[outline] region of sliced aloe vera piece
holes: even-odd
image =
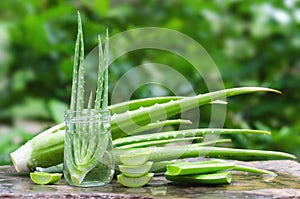
[[[185,183],[202,184],[209,185],[224,184],[228,184],[231,182],[232,176],[231,172],[225,172],[206,174],[188,175],[179,176],[177,175],[172,175],[168,172],[166,172],[165,175],[166,179],[172,181],[179,183]]]
[[[62,175],[61,173],[54,173],[38,172],[31,172],[30,175],[31,180],[35,183],[37,184],[44,185],[48,184],[52,184],[60,180],[60,179]]]
[[[119,165],[119,170],[120,168],[121,173],[128,177],[139,177],[143,176],[149,172],[153,164],[154,163],[149,161],[142,165],[138,166]]]
[[[179,165],[199,164],[203,164],[214,163],[229,162],[224,160],[218,159],[214,159],[212,160],[192,162],[182,161],[175,160],[165,161],[155,162],[152,167],[150,171],[155,173],[159,173],[166,172],[166,169],[167,165],[171,165],[172,164],[176,165],[181,164]]]
[[[130,177],[125,176],[127,175],[121,174],[117,175],[118,182],[124,186],[129,187],[140,187],[145,185],[150,182],[154,174],[152,173],[147,173],[146,175],[139,177],[134,178]]]
[[[199,164],[193,162],[191,163],[183,163],[167,165],[167,171],[172,175],[187,175],[196,174],[213,173],[217,171],[224,170],[232,169],[236,166],[234,165],[236,164],[228,162],[212,163],[208,163],[202,164],[204,163],[199,162]]]
[[[150,155],[150,151],[142,151],[140,152],[120,155],[120,162],[125,165],[132,166],[139,166],[145,164],[148,160]]]

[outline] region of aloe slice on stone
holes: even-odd
[[[153,173],[147,173],[146,175],[139,177],[133,178],[131,177],[127,177],[127,176],[123,174],[119,174],[117,177],[118,182],[124,186],[129,187],[133,187],[131,188],[137,187],[141,187],[145,185],[150,182],[150,181],[154,175]]]
[[[54,173],[38,172],[31,172],[30,175],[31,180],[35,183],[41,185],[52,184],[60,180],[62,175],[62,173]]]
[[[195,184],[212,185],[228,184],[231,182],[232,176],[231,172],[224,172],[208,174],[204,174],[188,175],[179,176],[177,175],[173,175],[168,172],[166,172],[165,175],[166,179],[172,181],[179,183],[191,183]]]
[[[140,152],[132,153],[125,153],[119,156],[120,162],[125,165],[132,166],[139,166],[145,164],[148,160],[150,155],[150,151],[148,150],[141,150]]]
[[[154,163],[149,161],[142,165],[138,166],[119,165],[120,172],[126,176],[129,177],[139,177],[143,176],[149,172],[153,164]]]
[[[177,164],[167,165],[167,171],[172,175],[187,175],[196,174],[211,173],[216,172],[221,170],[225,170],[232,169],[235,167],[235,164],[230,162],[210,163],[202,164],[204,163],[199,162],[199,164],[194,163],[190,164]]]
[[[156,162],[154,163],[150,171],[156,173],[162,173],[167,171],[166,168],[168,165],[175,164],[183,164],[181,165],[188,164],[203,164],[214,163],[229,162],[224,160],[218,159],[214,159],[212,160],[203,161],[199,162],[200,161],[195,162],[191,162],[179,160],[162,161]]]

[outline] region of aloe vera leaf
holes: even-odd
[[[35,157],[39,162],[39,164],[45,166],[43,167],[47,167],[61,163],[62,163],[63,159],[64,144],[64,140],[65,138],[64,133],[59,133],[59,130],[58,132],[54,134],[50,134],[45,137],[43,136],[38,137],[35,139],[30,143],[23,145],[24,150],[23,153],[16,154],[12,159],[15,164],[14,160],[15,161],[21,161],[24,159]],[[24,166],[26,166],[26,169],[30,168],[34,168],[36,167],[36,163],[32,160],[27,162]],[[18,168],[17,166],[17,171],[21,171],[25,169],[24,167]],[[29,153],[25,153],[28,151],[32,152],[30,153],[31,157],[28,157]],[[60,130],[63,131],[65,130]]]
[[[158,121],[153,123],[147,124],[149,125],[142,126],[131,131],[131,135],[139,134],[143,134],[146,131],[160,128],[165,126],[179,124],[191,124],[193,123],[189,120],[175,119],[174,120],[170,120]]]
[[[232,141],[231,139],[219,139],[215,141],[207,141],[199,143],[196,143],[192,145],[193,147],[204,146],[208,146],[216,144],[224,143],[228,143]]]
[[[79,185],[80,185],[82,181],[91,170],[95,168],[98,164],[98,160],[99,156],[98,156],[103,150],[102,145],[101,147],[97,146],[96,145],[96,149],[93,154],[89,159],[86,158],[82,163],[78,164],[76,164],[76,170],[73,170],[71,176],[71,178],[74,184]]]
[[[228,161],[220,159],[215,159],[211,160],[201,161],[194,162],[178,161],[164,161],[166,162],[166,166],[169,165],[173,164],[174,165],[189,165],[198,164],[196,165],[202,164],[219,163],[228,163]],[[247,172],[258,174],[267,174],[276,175],[275,173],[267,170],[261,169],[260,169],[253,167],[241,165],[236,164],[234,168],[231,170]]]
[[[86,155],[87,150],[89,146],[90,142],[89,143],[90,137],[91,135],[89,133],[85,133],[90,131],[88,130],[92,128],[92,124],[91,124],[87,126],[84,125],[82,131],[84,131],[80,134],[80,140],[82,141],[81,150],[81,156],[83,159]],[[89,97],[87,108],[88,111],[90,111],[92,107],[92,104],[93,94],[91,90]]]
[[[227,157],[244,156],[262,157],[285,158],[292,159],[296,159],[296,156],[287,153],[274,151],[259,150],[243,149],[228,148],[218,147],[193,147],[193,143],[191,146],[183,147],[157,147],[149,148],[151,151],[149,161],[153,161],[155,162],[167,160],[171,160],[181,158],[186,158],[203,156],[208,157],[215,157],[219,158],[220,156]],[[130,151],[126,150],[126,153],[131,153]],[[130,150],[136,150],[135,148]],[[121,153],[123,152],[118,152]]]
[[[78,70],[80,63],[80,54],[81,42],[80,42],[82,38],[81,25],[81,21],[79,11],[78,13],[78,29],[77,36],[75,44],[75,49],[73,65],[73,73],[72,86],[71,97],[70,108],[71,110],[75,110],[76,104],[76,100],[78,85],[77,80],[78,82]]]
[[[191,161],[178,161],[178,160],[173,162],[172,164],[175,165],[192,165],[207,164],[222,163],[228,163],[230,162],[225,160],[219,159],[214,159],[210,160],[196,161],[189,162]]]
[[[66,171],[72,171],[72,174],[70,173],[71,176],[81,176],[81,180],[80,181],[84,178],[83,177],[81,174],[81,171],[79,170],[76,162],[76,157],[75,159],[76,154],[73,153],[74,149],[74,142],[71,142],[70,137],[67,133],[65,137],[66,142],[65,143],[65,147],[67,147],[70,149],[68,150],[64,150],[64,156],[69,157],[65,159],[63,168],[64,167]],[[75,184],[80,184],[76,179],[80,178],[78,177],[76,177],[75,180]]]
[[[82,110],[83,108],[83,100],[84,90],[83,86],[84,78],[84,71],[85,69],[82,63],[84,59],[84,51],[83,34],[80,14],[78,11],[78,31],[76,40],[74,60],[73,73],[73,80],[71,96],[70,109],[74,111],[77,110]],[[73,152],[68,158],[68,162],[69,162],[68,166],[71,170],[75,172],[76,168],[76,164],[77,164],[81,161],[82,155],[82,141],[81,137],[82,137],[79,133],[74,136],[74,139],[68,141],[71,142],[65,147],[69,147]],[[82,128],[80,125],[76,124],[76,128],[81,130],[78,131],[82,132]],[[75,117],[80,116],[75,113]],[[76,151],[73,151],[74,148],[76,148]]]
[[[81,162],[77,163],[71,163],[73,162],[67,159],[68,162],[67,163],[72,166],[71,168],[72,170],[71,174],[70,172],[72,181],[75,185],[80,185],[82,181],[91,170],[95,168],[98,164],[98,159],[102,156],[105,151],[104,148],[106,148],[107,144],[106,140],[102,143],[97,142],[93,145],[89,145],[95,147],[92,149],[89,148],[88,150],[92,150],[93,151],[87,154],[90,154],[86,156]],[[105,134],[101,134],[97,136],[103,136],[107,134]]]
[[[236,164],[234,168],[232,170],[238,171],[242,171],[247,172],[259,174],[273,174],[277,175],[275,173],[267,170],[261,169],[260,169],[253,167],[242,165]],[[209,160],[196,162],[192,162],[174,161],[170,161],[169,165],[170,164],[179,165],[183,165],[188,164],[186,165],[197,164],[201,164],[218,163],[228,163],[228,161],[220,159],[212,159],[214,160]]]
[[[160,104],[172,101],[180,100],[185,98],[187,97],[179,96],[165,96],[163,97],[152,97],[140,99],[132,100],[124,102],[121,102],[110,106],[111,114],[118,114],[123,113],[129,110],[136,110],[140,108],[141,107],[148,107],[152,106],[156,104]],[[210,102],[210,104],[227,104],[227,102],[222,100],[217,100]]]
[[[153,134],[139,135],[138,135],[127,137],[116,139],[113,142],[114,146],[116,147],[120,146],[125,145],[149,141],[157,140],[161,140],[174,138],[191,137],[195,137],[202,136],[206,134],[270,134],[270,132],[266,131],[257,130],[245,129],[217,129],[207,128],[209,129],[203,128],[205,129],[191,129],[175,131],[162,132]]]
[[[160,104],[164,103],[181,99],[185,98],[184,97],[176,96],[168,96],[164,97],[153,97],[140,99],[132,100],[115,104],[110,106],[109,108],[111,112],[112,116],[114,114],[118,114],[123,113],[129,110],[131,110],[131,111],[139,109],[141,107],[148,107],[152,106],[156,104]]]
[[[228,184],[231,182],[232,176],[231,172],[223,172],[207,174],[192,175],[188,175],[176,176],[172,175],[168,172],[166,172],[165,175],[166,179],[178,183],[182,183],[184,184],[189,183],[198,184],[209,185]]]
[[[158,146],[172,143],[188,141],[194,141],[192,140],[202,139],[202,137],[187,137],[185,138],[174,138],[162,140],[158,140],[143,142],[131,144],[120,146],[117,148],[122,149],[139,148],[147,147],[152,146]]]
[[[95,109],[98,110],[101,108],[102,97],[103,91],[103,74],[104,68],[103,53],[103,49],[100,35],[98,35],[98,47],[99,55],[98,53],[99,58],[98,73],[98,78],[97,82],[98,82],[96,93],[95,105]]]
[[[272,92],[281,93],[278,91],[273,89],[258,87],[243,87],[239,88],[235,88],[216,91],[191,97],[187,97],[183,99],[174,101],[167,102],[159,105],[154,105],[150,107],[142,108],[133,111],[129,111],[121,114],[113,115],[111,122],[111,127],[113,139],[124,137],[130,135],[130,131],[136,128],[136,125],[146,125],[152,122],[150,121],[164,120],[166,116],[168,117],[173,116],[181,112],[186,111],[199,106],[204,105],[216,100],[223,99],[224,97],[228,97],[243,94],[255,92]]]
[[[197,164],[195,163],[191,164],[185,163],[187,164],[172,164],[167,166],[167,171],[172,175],[185,175],[198,174],[213,173],[222,170],[230,170],[234,168],[235,166],[235,164],[230,162],[226,162],[222,163],[215,163]]]
[[[87,108],[89,110],[91,110],[92,106],[93,92],[91,91],[89,96]]]
[[[103,81],[103,96],[102,107],[101,105],[102,110],[107,110],[108,102],[108,75],[109,57],[109,44],[108,29],[106,29],[105,45],[104,49],[103,64],[104,62]]]
[[[69,149],[70,150],[65,150],[65,154],[63,154],[69,158],[67,158],[65,159],[65,163],[64,167],[70,172],[70,174],[72,181],[75,185],[79,185],[82,181],[86,175],[93,167],[93,165],[88,163],[90,163],[91,162],[86,162],[83,158],[83,157],[78,154],[78,147],[81,147],[81,145],[74,145],[78,143],[79,142],[73,142],[70,140],[69,134],[66,134],[65,138],[66,140],[65,144]],[[77,137],[72,140],[74,141],[75,139],[78,140],[81,138]]]
[[[57,136],[61,133],[63,137],[65,133],[64,129],[65,123],[61,123],[43,132],[32,139],[11,154],[11,159],[13,160],[15,167],[17,171],[27,171],[38,166],[45,167],[55,165],[62,162],[62,158],[56,158],[60,156],[56,155],[52,158],[57,160],[55,161],[50,161],[46,163],[43,161],[43,157],[33,155],[31,150],[44,150],[40,145],[38,149],[31,143],[34,143],[36,138],[44,137],[44,139],[47,139],[47,136],[53,134]],[[240,94],[244,94],[248,92],[268,91],[275,92],[279,92],[272,89],[252,87],[241,87],[243,88],[229,89],[223,91],[213,92],[212,94],[208,94],[200,95],[193,98],[198,101],[200,105],[202,105],[211,100],[211,96],[215,98],[212,100],[217,100],[216,97],[222,97],[224,92],[227,93],[227,97]],[[119,127],[112,129],[112,135],[115,139],[125,135],[119,132]],[[143,117],[148,118],[150,117],[144,114],[148,113],[144,111],[139,112],[139,109],[134,112],[136,117]],[[56,150],[62,152],[63,148],[64,140],[61,140],[60,143],[52,143],[52,146],[62,146]],[[149,113],[156,112],[156,114],[162,112],[149,106],[148,109]],[[172,108],[170,104],[177,102],[175,101],[171,101],[164,103],[169,105],[165,106],[168,110]],[[175,111],[168,111],[173,113],[176,111],[182,111],[178,106],[178,102],[174,107]],[[113,117],[111,119],[111,123],[117,124],[118,118]],[[120,118],[124,123],[126,115],[122,114]],[[132,123],[132,119],[127,115],[127,121]],[[184,104],[189,104],[191,101],[184,101]],[[128,107],[125,102],[124,107]],[[154,98],[150,101],[153,103]],[[163,104],[160,104],[160,108],[163,105]],[[60,157],[64,156],[61,153]],[[141,102],[135,102],[138,104]],[[45,149],[45,154],[47,151]],[[165,115],[165,112],[162,114]]]
[[[165,161],[155,162],[152,167],[151,170],[151,172],[163,172],[167,171],[166,169],[167,165],[176,164],[202,164],[217,163],[221,163],[228,162],[228,161],[217,159],[213,160],[202,161],[194,162],[190,162],[179,160],[175,160]]]
[[[73,73],[72,88],[71,97],[70,108],[71,110],[75,110],[78,104],[77,95],[78,97],[78,71],[81,63],[81,59],[80,59],[82,51],[81,52],[81,47],[83,38],[82,31],[82,26],[81,21],[80,14],[78,11],[78,29],[76,41],[75,46],[74,60]],[[75,139],[73,145],[79,146],[79,142],[81,142],[77,139]],[[79,153],[77,153],[76,156],[79,157]]]
[[[83,64],[84,58],[84,47],[83,34],[81,18],[79,12],[78,13],[78,34],[80,35],[79,40],[79,53],[76,62],[78,62],[78,72],[77,79],[78,77],[77,84],[77,96],[73,98],[76,98],[76,108],[71,110],[75,110],[76,109],[78,111],[83,110],[84,102],[84,81],[85,65]]]
[[[276,175],[275,173],[267,170],[261,169],[260,169],[253,167],[241,165],[236,165],[236,167],[232,170],[239,171],[248,172],[258,174],[267,174]]]

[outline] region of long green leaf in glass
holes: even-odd
[[[104,68],[103,53],[103,49],[100,35],[98,35],[98,49],[99,53],[98,54],[99,58],[98,73],[98,82],[96,94],[95,105],[95,109],[97,110],[101,109],[102,98],[103,90],[103,72]]]
[[[104,73],[103,90],[103,96],[102,110],[107,110],[108,104],[108,74],[109,56],[109,42],[108,33],[108,29],[106,29],[105,45],[103,61],[104,63],[104,68],[103,75]]]

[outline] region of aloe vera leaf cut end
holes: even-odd
[[[140,177],[134,178],[125,176],[124,174],[120,174],[117,176],[118,182],[124,186],[129,187],[140,187],[145,185],[148,184],[154,175],[153,173],[148,173],[145,175]]]
[[[125,165],[133,166],[137,166],[145,164],[148,160],[150,155],[150,151],[143,151],[139,152],[135,151],[138,153],[134,153],[124,154],[120,155],[120,162]]]
[[[139,166],[133,166],[123,165],[119,165],[119,170],[120,168],[121,173],[129,177],[139,177],[144,175],[148,173],[152,167],[153,164],[154,163],[149,161],[144,164]]]
[[[54,173],[38,172],[31,172],[30,175],[31,180],[35,183],[37,184],[44,185],[48,184],[52,184],[60,180],[60,179],[62,175],[62,173]]]

